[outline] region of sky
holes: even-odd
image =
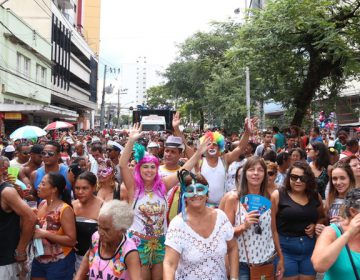
[[[157,85],[164,81],[156,72],[163,71],[175,60],[178,50],[176,45],[181,43],[198,31],[209,31],[211,21],[218,21],[225,20],[230,17],[235,18],[240,16],[234,14],[234,9],[243,7],[246,0],[137,0],[101,0],[101,18],[99,86],[102,90],[104,65],[106,64],[111,67],[120,68],[120,75],[108,74],[106,85],[110,83],[115,86],[115,93],[117,88],[126,89],[128,93],[120,97],[122,107],[134,106],[136,87],[136,62],[139,56],[146,57],[147,73],[146,88]],[[113,93],[106,96],[106,102],[117,102],[117,94]]]

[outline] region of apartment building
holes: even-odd
[[[34,30],[32,31],[45,39],[50,45],[50,68],[48,72],[50,79],[47,86],[50,90],[50,105],[63,110],[68,113],[61,116],[55,114],[47,118],[45,117],[41,118],[41,122],[50,122],[55,120],[62,119],[74,122],[78,129],[86,129],[94,127],[91,122],[96,108],[97,96],[98,58],[96,54],[86,41],[81,27],[82,19],[84,13],[82,0],[11,0],[2,5],[16,15],[29,26]]]

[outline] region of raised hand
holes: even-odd
[[[250,133],[255,131],[253,130],[256,130],[257,126],[258,119],[259,118],[255,117],[251,119],[247,118],[245,118],[245,123],[244,127],[245,131],[250,132]]]
[[[172,124],[173,128],[179,127],[181,121],[179,112],[177,112],[173,115]]]
[[[211,139],[210,137],[206,137],[202,143],[200,143],[198,150],[201,154],[205,153],[211,144]]]
[[[139,123],[135,123],[131,129],[130,130],[129,135],[129,139],[133,140],[131,141],[136,141],[141,137],[143,133],[141,131],[141,125]]]

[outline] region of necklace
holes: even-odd
[[[101,243],[99,240],[99,248],[98,246],[99,254],[98,269],[98,273],[96,277],[96,279],[105,279],[103,273],[104,271],[108,266],[110,262],[111,261],[112,261],[117,254],[118,251],[121,259],[122,251],[122,247],[126,240],[126,238],[124,234],[122,234],[122,240],[116,249],[114,255],[110,258],[104,260],[107,260],[106,266],[101,269],[100,265],[100,261],[104,258],[101,257],[101,251],[100,253],[101,247]]]

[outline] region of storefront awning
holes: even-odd
[[[35,105],[13,104],[0,104],[0,112],[7,113],[5,112],[20,113],[28,114],[32,113],[35,116],[40,116],[52,118],[78,118],[79,114],[75,111],[70,110],[63,108],[51,105]]]

